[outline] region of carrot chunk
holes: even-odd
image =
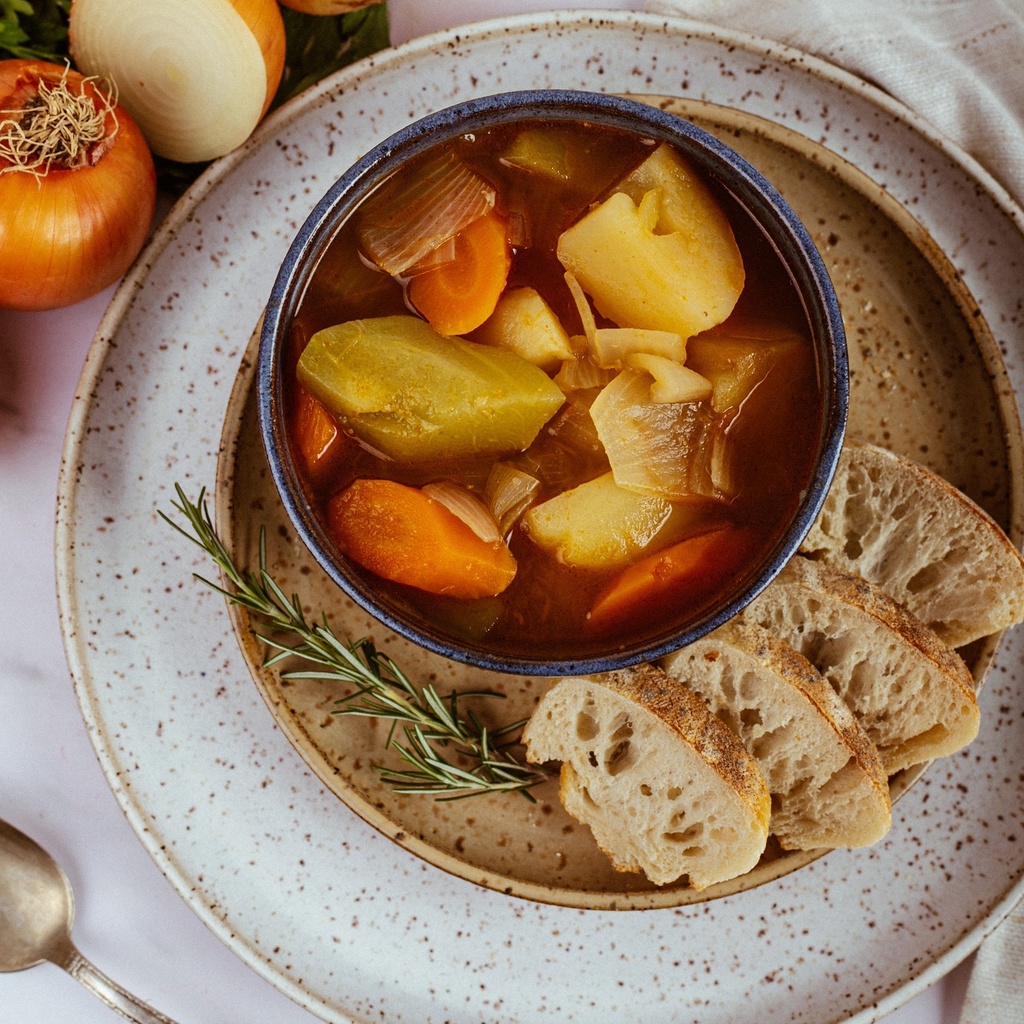
[[[466,334],[483,324],[493,312],[505,287],[511,263],[511,259],[504,220],[493,210],[470,224],[454,237],[454,259],[412,276],[408,288],[408,296],[411,303],[439,333],[450,336]]]
[[[343,442],[343,437],[336,422],[323,405],[307,391],[300,386],[296,400],[292,435],[306,470],[313,477],[318,477],[333,460]]]
[[[332,498],[326,510],[330,534],[351,559],[378,576],[435,594],[466,599],[493,597],[505,590],[516,574],[516,562],[504,541],[485,542],[460,518],[419,489],[386,479],[358,479]]]
[[[588,614],[588,627],[600,629],[620,625],[641,614],[663,608],[666,601],[677,603],[688,601],[698,602],[711,596],[716,583],[742,566],[751,549],[751,540],[747,532],[731,525],[727,525],[696,535],[644,557],[627,568],[597,597]]]

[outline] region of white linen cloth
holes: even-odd
[[[775,40],[820,57],[881,87],[970,154],[1024,207],[1024,0],[762,0],[647,0],[646,11],[681,16]],[[1009,916],[981,945],[973,965],[960,1024],[1021,1024],[1024,1020],[1024,903],[1020,903]]]
[[[961,1017],[961,1024],[1020,1024],[1024,1019],[1024,903],[1018,903],[1007,919],[981,944],[973,965]]]
[[[880,87],[920,115],[982,164],[1008,190],[1019,206],[1024,206],[1024,0],[647,0],[646,11],[673,14],[772,39],[816,55]]]

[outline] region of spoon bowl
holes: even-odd
[[[74,899],[70,883],[61,868],[43,848],[16,828],[0,819],[0,972],[16,972],[47,961],[63,969],[124,1017],[139,1024],[175,1024],[171,1020],[150,1007],[109,979],[83,957],[72,943],[71,931],[74,915]]]
[[[46,961],[58,963],[67,955],[74,912],[73,892],[61,868],[32,840],[6,823],[0,821],[0,972],[19,971]]]

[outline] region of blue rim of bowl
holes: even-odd
[[[735,616],[771,582],[797,550],[816,519],[830,487],[845,435],[849,398],[849,376],[845,335],[839,304],[823,260],[807,230],[786,201],[758,170],[716,137],[683,118],[647,104],[614,95],[573,90],[525,90],[482,96],[439,110],[408,125],[373,147],[333,184],[306,219],[285,256],[265,310],[257,365],[257,398],[260,429],[274,482],[293,526],[314,558],[342,591],[389,629],[425,648],[452,660],[507,673],[548,676],[597,673],[655,660],[699,638]],[[606,653],[573,659],[533,658],[488,650],[485,644],[456,637],[435,627],[410,625],[394,608],[360,589],[335,562],[335,549],[305,495],[285,434],[283,386],[277,366],[289,326],[317,264],[340,226],[366,196],[404,161],[450,138],[513,120],[588,120],[644,134],[677,145],[707,176],[723,187],[752,215],[784,258],[804,304],[816,345],[820,383],[827,398],[819,435],[819,458],[793,521],[765,559],[756,578],[727,605],[709,611],[682,630],[655,636],[632,645],[622,642]]]

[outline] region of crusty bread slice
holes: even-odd
[[[662,660],[666,671],[703,697],[713,712],[737,734],[762,768],[772,797],[770,829],[784,849],[849,848],[871,845],[883,837],[892,823],[888,783],[878,751],[841,698],[805,658],[768,631],[754,624],[730,623]]]
[[[877,586],[798,555],[743,613],[744,620],[758,623],[789,642],[821,672],[847,704],[878,749],[887,774],[957,751],[976,737],[980,718],[972,677],[958,654]]]
[[[822,511],[802,545],[802,552],[879,586],[955,648],[1024,620],[1024,559],[990,516],[958,490],[922,465],[865,442],[848,438]]]
[[[643,871],[655,884],[667,884],[685,876],[695,890],[745,873],[757,864],[767,842],[770,802],[767,785],[758,765],[731,731],[710,712],[704,701],[651,664],[598,676],[561,678],[546,692],[523,732],[529,761],[561,760],[561,799],[568,812],[591,828],[597,842],[619,871]]]

